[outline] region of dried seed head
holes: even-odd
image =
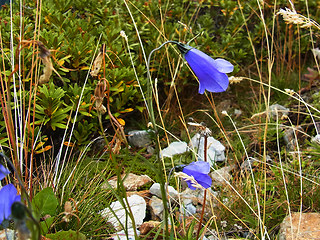
[[[44,57],[46,58],[42,58],[42,61],[45,66],[43,70],[43,74],[40,77],[38,82],[40,85],[45,83],[49,82],[49,80],[52,74],[53,69],[53,65],[51,60],[49,56]]]
[[[41,59],[43,59],[47,57],[50,57],[51,55],[50,51],[47,49],[41,41],[37,41],[36,43],[40,50],[40,51],[39,55]]]
[[[91,76],[96,77],[98,74],[101,68],[103,60],[103,52],[100,51],[98,55],[94,61],[92,67],[92,71],[90,73]]]
[[[296,93],[292,90],[290,89],[285,89],[285,92],[289,94],[291,96],[292,96]]]
[[[212,133],[210,129],[208,128],[204,122],[199,123],[193,122],[188,122],[188,125],[195,127],[196,127],[196,128],[198,132],[201,136],[207,136],[207,137],[211,135]]]
[[[229,78],[229,83],[232,84],[236,84],[240,82],[245,78],[243,77],[236,77],[232,76],[230,77]]]
[[[95,98],[99,99],[103,99],[105,96],[106,86],[106,82],[104,81],[100,82],[96,85],[96,87],[94,93]]]
[[[44,65],[43,73],[40,77],[38,83],[40,85],[48,82],[52,74],[53,69],[53,65],[50,57],[51,55],[50,51],[47,49],[41,41],[36,41],[36,45],[38,46],[40,51],[39,56],[42,60],[42,62]]]
[[[286,23],[290,24],[294,24],[298,25],[302,28],[308,28],[312,26],[319,28],[319,25],[314,21],[308,18],[303,16],[304,15],[298,14],[295,10],[295,9],[292,10],[288,8],[284,8],[286,9],[280,9],[277,15],[281,15]]]
[[[121,38],[122,36],[127,42],[128,39],[126,34],[125,31],[121,30],[120,33]]]
[[[106,81],[104,80],[100,82],[96,85],[96,87],[94,93],[95,100],[96,104],[96,110],[102,114],[104,114],[106,113],[106,109],[104,105],[103,104],[103,100],[105,96],[106,85]]]
[[[72,205],[70,201],[66,201],[64,207],[64,211],[67,213],[71,213],[72,211]]]
[[[223,115],[228,116],[227,110],[226,112],[225,110],[221,112],[222,114]]]

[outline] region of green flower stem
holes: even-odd
[[[102,115],[99,111],[98,114],[98,116],[99,124],[101,132],[102,135],[104,139],[107,146],[108,151],[111,151],[112,150],[108,140],[107,139],[106,134],[105,134],[102,122]]]
[[[204,194],[202,210],[200,217],[197,233],[197,235],[196,239],[198,240],[199,238],[201,228],[203,220],[205,208],[206,203],[207,189],[204,190]],[[208,138],[207,134],[204,134],[204,161],[207,162],[207,138]]]
[[[168,204],[165,180],[164,179],[164,174],[162,170],[164,167],[162,164],[162,162],[159,157],[160,150],[159,145],[160,147],[160,142],[155,119],[153,107],[153,95],[155,95],[155,93],[150,72],[150,62],[152,54],[156,51],[160,49],[165,45],[169,43],[173,43],[179,45],[177,46],[181,45],[181,43],[174,41],[167,41],[157,48],[153,49],[150,53],[148,57],[147,66],[147,74],[149,82],[147,86],[147,101],[150,112],[150,120],[155,131],[156,139],[156,149],[155,149],[158,166],[159,167],[155,168],[155,172],[159,179],[160,187],[164,209],[164,219],[165,231],[165,235],[164,239],[168,239],[169,237],[168,221],[169,213],[168,208]]]
[[[159,50],[165,45],[169,43],[173,43],[179,45],[179,42],[173,41],[168,41],[166,42],[165,42],[157,48],[153,49],[150,53],[148,57],[147,64],[147,75],[149,82],[149,84],[147,84],[147,98],[148,106],[150,110],[150,118],[153,125],[153,127],[156,131],[155,117],[154,116],[153,105],[153,101],[152,94],[156,95],[155,94],[155,92],[154,92],[152,80],[150,72],[150,65],[151,57],[154,52]]]

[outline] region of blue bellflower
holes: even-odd
[[[6,177],[10,172],[9,170],[2,165],[0,163],[0,181]]]
[[[9,184],[4,186],[3,186],[0,191],[0,224],[2,223],[4,219],[10,219],[11,213],[11,207],[14,202],[17,202],[21,200],[21,196],[19,195],[17,195],[17,190],[13,184]]]
[[[199,82],[199,93],[203,94],[206,90],[210,92],[225,92],[229,84],[229,77],[225,74],[233,71],[234,67],[231,63],[223,59],[218,58],[214,60],[206,54],[196,49],[182,43],[178,43],[178,47],[184,56],[184,57],[195,74],[198,78]]]
[[[201,185],[202,187],[207,188],[211,187],[212,183],[212,179],[211,178],[208,174],[210,171],[210,165],[208,162],[200,161],[196,161],[198,162],[193,162],[186,166],[182,171],[184,173],[188,175],[193,177],[197,182],[197,183]],[[189,180],[187,180],[188,187],[193,190],[197,189],[191,184],[193,183]]]

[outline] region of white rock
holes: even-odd
[[[161,199],[162,199],[162,196],[160,188],[160,184],[158,183],[154,183],[150,188],[149,190],[151,194],[156,196]],[[168,195],[169,193],[170,198],[172,198],[177,199],[178,195],[179,194],[177,190],[175,190],[172,186],[168,186],[167,191]]]
[[[15,234],[14,230],[8,229],[3,229],[5,230],[1,230],[0,233],[0,238],[1,240],[3,239],[10,240],[17,239],[15,238]]]
[[[256,158],[250,158],[246,160],[241,164],[240,169],[243,171],[251,171],[251,170],[253,167],[253,163],[258,160],[254,159]]]
[[[212,178],[212,179],[213,184],[211,185],[216,186],[224,186],[228,185],[229,182],[232,177],[230,173],[235,167],[236,166],[225,166],[227,167],[223,167],[217,170],[215,170],[208,175]]]
[[[162,220],[163,218],[163,209],[164,211],[163,201],[159,198],[155,196],[152,196],[149,202],[149,207],[152,220]]]
[[[188,147],[186,142],[180,141],[182,142],[174,142],[170,143],[168,147],[163,149],[160,153],[160,157],[171,157],[175,155],[184,153],[188,151]]]
[[[116,229],[121,230],[122,226],[126,226],[127,228],[131,228],[132,226],[132,222],[129,216],[126,216],[126,212],[125,210],[119,201],[116,201],[111,203],[110,208],[106,208],[104,210],[100,211],[101,216],[107,219],[108,222],[112,223],[112,224]],[[144,219],[146,215],[146,203],[143,197],[142,197],[138,195],[133,195],[127,198],[127,199],[133,215],[135,222],[136,226],[138,226],[142,224]],[[113,212],[109,209],[111,208],[112,209],[116,215],[115,217],[113,213]],[[123,201],[125,201],[124,198]],[[126,207],[127,209],[127,204]]]
[[[180,198],[182,202],[185,206],[191,203],[194,205],[196,206],[200,204],[201,205],[203,204],[204,190],[202,189],[191,190],[189,187],[182,192],[180,194]],[[207,195],[207,203],[210,204],[212,204],[212,206],[215,206],[216,201],[215,198],[220,194],[216,191],[212,191],[214,190],[210,189],[210,194]],[[190,201],[191,198],[191,202]],[[210,202],[211,199],[211,203]]]
[[[242,115],[242,111],[238,109],[234,109],[234,114],[237,118],[238,117],[241,115]]]
[[[295,128],[286,128],[283,133],[283,137],[284,141],[286,144],[286,149],[290,151],[296,148],[297,143],[296,142],[297,138],[299,141],[300,136],[303,131],[303,129],[299,126]]]
[[[192,204],[193,200],[192,199],[193,196],[192,195],[188,195],[191,197],[189,197],[185,195],[184,194],[183,198],[181,198],[182,201],[184,205]]]
[[[137,147],[146,147],[152,143],[152,139],[151,141],[150,134],[153,132],[150,130],[134,130],[128,132],[128,141],[130,145]]]
[[[211,240],[220,240],[221,238],[217,235],[219,234],[215,234],[215,235],[208,236],[208,238],[206,239]]]
[[[196,214],[197,209],[196,208],[192,203],[189,204],[184,207],[182,207],[181,212],[183,212],[185,216],[187,216],[188,217],[193,215]]]
[[[289,114],[290,110],[290,109],[278,104],[274,104],[269,107],[269,116],[275,119],[278,117],[276,116],[283,118],[287,118]]]
[[[207,140],[207,161],[212,165],[213,162],[218,161],[225,161],[225,153],[224,155],[225,148],[220,142],[212,137],[208,137]],[[199,133],[198,133],[194,135],[189,144],[191,148],[197,148],[198,150],[198,157],[200,161],[204,161],[204,139],[203,135],[202,138]]]
[[[316,143],[320,145],[320,134],[315,135],[317,136],[312,137],[311,142],[312,142]]]

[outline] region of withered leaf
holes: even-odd
[[[90,71],[91,76],[96,77],[98,74],[101,68],[103,59],[103,53],[101,52],[99,52],[98,56],[96,58],[93,63],[92,69],[91,73]]]

